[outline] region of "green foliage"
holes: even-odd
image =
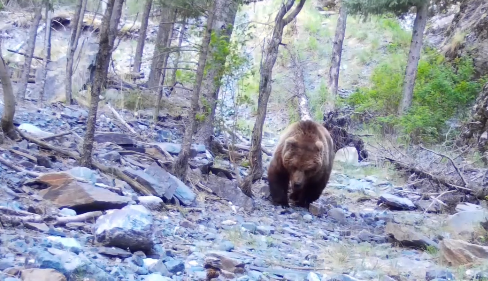
[[[429,0],[344,0],[344,3],[346,6],[349,14],[353,15],[357,15],[357,14],[366,16],[371,15],[376,15],[383,14],[392,13],[396,15],[400,15],[408,12],[411,7],[420,5]]]
[[[320,86],[317,91],[310,93],[309,97],[309,101],[310,111],[313,116],[314,119],[319,121],[323,119],[323,108],[322,108],[326,101],[328,93],[327,87],[325,82],[323,78],[320,85]]]
[[[474,100],[481,89],[484,79],[475,79],[475,74],[472,62],[468,57],[458,59],[451,63],[445,61],[443,56],[429,49],[419,62],[418,71],[414,92],[413,103],[411,108],[405,116],[398,117],[396,113],[401,99],[405,65],[405,59],[400,59],[401,55],[392,54],[390,59],[381,64],[374,70],[371,80],[373,86],[360,89],[345,101],[349,104],[355,106],[355,112],[374,114],[375,120],[383,132],[395,129],[402,133],[410,140],[416,142],[434,142],[441,137],[447,121],[461,112]]]

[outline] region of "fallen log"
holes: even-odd
[[[15,165],[9,161],[1,157],[0,158],[0,163],[18,172],[25,173],[25,174],[33,177],[37,177],[41,175],[41,174],[29,171],[19,167]]]
[[[397,160],[390,157],[383,157],[387,160],[396,166],[397,168],[405,170],[412,173],[416,174],[421,177],[432,181],[443,185],[449,188],[449,190],[456,190],[461,191],[465,193],[471,194],[475,194],[473,190],[469,188],[453,184],[446,179],[438,176],[433,175],[425,171],[419,169],[413,166],[411,166],[407,164]]]
[[[60,217],[56,218],[56,220],[55,224],[58,225],[76,222],[84,222],[91,219],[95,219],[99,217],[103,214],[101,211],[92,211],[94,212],[89,212],[82,214],[74,216],[66,217]]]
[[[108,174],[113,175],[123,181],[127,182],[135,192],[140,194],[147,195],[155,195],[155,192],[153,192],[126,175],[119,169],[114,167],[108,167],[96,162],[97,161],[92,161],[92,165],[96,168],[104,173]],[[42,147],[53,151],[76,160],[81,158],[74,153],[58,147],[56,147],[45,142],[41,141],[26,134],[17,128],[16,129],[21,137]]]
[[[107,107],[111,110],[114,115],[129,131],[134,134],[137,134],[135,130],[127,124],[127,123],[119,113],[109,104],[107,104]]]

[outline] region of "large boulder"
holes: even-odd
[[[94,186],[88,183],[76,181],[70,174],[63,172],[59,173],[45,174],[36,179],[35,182],[42,183],[49,185],[50,187],[40,191],[41,196],[46,200],[50,200],[52,202],[59,208],[70,208],[78,212],[84,212],[101,210],[105,210],[124,207],[130,202],[129,198],[117,194],[106,189]]]
[[[443,37],[445,37],[440,46],[449,58],[454,58],[466,55],[469,55],[473,60],[476,71],[481,75],[488,74],[488,1],[484,0],[468,0],[462,1],[457,12],[453,18]]]
[[[108,247],[118,247],[124,249],[128,248],[132,251],[150,251],[154,245],[153,240],[153,217],[148,209],[141,205],[130,205],[118,210],[114,210],[108,211],[106,215],[100,216],[97,220],[94,226],[94,233],[96,242]]]
[[[461,240],[448,239],[446,238],[440,242],[440,252],[443,258],[453,266],[458,266],[468,264],[472,264],[478,262],[486,262],[488,259],[488,247],[484,246],[475,245]]]

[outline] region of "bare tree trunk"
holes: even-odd
[[[37,33],[38,26],[42,16],[42,5],[40,5],[36,8],[35,13],[34,20],[30,28],[29,32],[29,36],[23,70],[17,95],[21,100],[25,99],[25,95],[27,88],[28,81],[30,70],[32,58],[35,48]]]
[[[116,37],[124,0],[109,0],[105,12],[103,19],[103,23],[100,30],[99,50],[96,59],[95,72],[91,87],[91,99],[86,131],[83,143],[83,151],[80,160],[80,165],[86,167],[91,167],[94,136],[99,99],[99,96],[105,84],[108,72],[108,69],[114,45],[115,37]]]
[[[82,25],[85,11],[87,2],[87,0],[79,0],[79,1],[75,9],[75,11],[71,36],[68,48],[67,61],[66,69],[65,94],[65,101],[68,105],[72,104],[72,86],[73,64],[74,55],[77,48],[79,37],[81,33]]]
[[[344,38],[346,29],[347,15],[347,11],[345,5],[341,4],[339,15],[336,28],[331,61],[330,65],[329,76],[329,97],[327,101],[326,100],[325,112],[329,112],[334,110],[335,106],[335,100],[337,95],[338,87],[339,76],[341,61],[343,45]]]
[[[205,117],[205,119],[198,130],[196,137],[196,141],[203,143],[210,148],[211,136],[213,135],[214,127],[215,112],[222,78],[227,56],[223,51],[222,44],[229,44],[232,34],[239,3],[234,0],[216,0],[216,8],[215,17],[213,21],[212,28],[217,39],[215,45],[211,45],[208,53],[206,74],[203,81],[202,90],[203,100],[206,102],[201,110]]]
[[[196,127],[196,114],[199,108],[199,102],[200,94],[207,58],[212,31],[213,22],[215,15],[216,1],[213,1],[212,4],[207,21],[207,24],[204,36],[202,40],[201,47],[196,75],[196,80],[194,84],[191,100],[191,109],[189,113],[189,125],[186,127],[181,150],[173,166],[173,172],[176,177],[185,182],[187,172],[190,149],[192,141],[193,133]]]
[[[312,120],[309,108],[308,98],[307,98],[305,82],[303,62],[301,62],[298,54],[295,50],[291,50],[291,48],[287,46],[286,48],[289,52],[291,60],[291,68],[294,74],[294,79],[295,91],[298,102],[298,112],[301,120]]]
[[[179,50],[180,50],[185,36],[185,32],[187,25],[187,19],[186,17],[181,21],[183,22],[181,26],[180,32],[178,40],[178,45],[175,56],[174,65],[173,67],[175,68],[172,73],[172,76],[169,84],[173,86],[176,82],[176,78],[177,70],[179,63],[181,54]]]
[[[167,64],[169,56],[170,53],[166,50],[162,55],[162,62],[160,78],[158,84],[157,93],[157,100],[153,117],[154,123],[157,123],[158,117],[159,117],[160,105],[162,97],[163,89],[165,82]],[[167,39],[166,48],[170,48],[172,39],[171,41],[172,36],[169,36],[172,32],[173,31],[174,23],[171,23],[169,28],[168,37]],[[176,9],[172,9],[173,13],[174,13],[173,18],[173,22],[175,22],[177,17],[177,11]]]
[[[48,65],[51,59],[51,13],[49,0],[45,0],[45,16],[46,22],[45,37],[45,41],[44,52],[45,52],[43,64],[43,70],[40,88],[39,91],[38,106],[42,108],[44,94],[45,90],[45,84],[47,76],[48,70]]]
[[[136,73],[140,73],[140,71],[142,59],[144,47],[148,25],[149,17],[152,5],[152,0],[146,0],[143,10],[141,26],[139,32],[139,38],[138,38],[136,50],[134,59],[133,72]]]
[[[287,0],[281,7],[275,18],[275,24],[272,37],[268,42],[260,72],[260,79],[258,103],[258,111],[252,134],[251,143],[251,148],[249,154],[251,168],[251,172],[246,179],[241,187],[242,191],[248,196],[252,196],[251,187],[251,183],[261,178],[263,174],[262,163],[262,150],[261,146],[262,138],[262,132],[267,110],[267,106],[272,87],[272,71],[278,55],[279,46],[281,43],[284,27],[292,21],[298,14],[304,5],[306,0],[300,0],[299,4],[285,17],[287,13],[294,6],[295,0]]]
[[[1,43],[0,45],[0,80],[2,84],[3,92],[3,98],[4,108],[2,117],[1,122],[1,128],[4,134],[9,138],[13,140],[17,140],[18,136],[14,126],[13,121],[15,113],[15,107],[16,105],[15,98],[8,68],[5,62],[1,53]]]
[[[402,100],[399,107],[398,111],[399,115],[403,115],[410,107],[412,103],[413,98],[413,94],[415,83],[417,73],[418,63],[420,59],[421,51],[423,43],[424,31],[427,23],[428,9],[428,1],[423,1],[423,3],[417,7],[416,17],[414,22],[412,38],[408,58],[405,75],[404,79]]]
[[[166,62],[164,60],[166,56],[164,55],[167,50],[166,50],[173,25],[170,23],[172,19],[173,13],[173,9],[163,4],[161,8],[162,9],[158,32],[154,49],[152,62],[150,71],[148,79],[148,87],[156,92],[159,88],[159,84],[163,66]]]

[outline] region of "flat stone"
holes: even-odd
[[[166,197],[167,195],[166,191],[167,189],[167,184],[155,178],[151,175],[140,170],[136,170],[128,167],[123,170],[124,174],[125,174],[136,180],[139,183],[145,187],[151,190],[152,193],[157,196],[162,197]]]
[[[382,243],[386,243],[388,239],[385,236],[375,235],[363,229],[363,230],[360,231],[357,236],[360,241],[365,242],[371,242]]]
[[[380,196],[380,200],[378,200],[393,209],[400,210],[412,210],[416,209],[416,208],[412,201],[407,198],[404,198],[400,197],[390,194],[385,193]]]
[[[49,227],[44,223],[25,222],[24,222],[24,226],[29,229],[34,230],[41,232],[47,232],[49,231]]]
[[[108,142],[116,144],[122,146],[132,146],[135,144],[133,140],[126,134],[121,133],[105,132],[97,132],[94,137],[94,141],[98,143],[103,143]]]
[[[402,245],[404,246],[418,248],[425,248],[429,246],[434,247],[438,250],[438,245],[433,241],[412,228],[402,225],[388,222],[385,228],[385,232]]]
[[[145,206],[147,209],[156,211],[161,210],[163,204],[164,204],[163,200],[159,197],[153,196],[139,196],[138,199],[139,200],[141,205]]]
[[[129,198],[121,196],[111,191],[82,182],[72,181],[67,184],[58,187],[54,186],[44,190],[40,191],[41,196],[46,200],[53,202],[58,208],[62,208],[66,207],[74,210],[79,213],[91,211],[97,211],[120,208],[125,206],[130,202]]]
[[[65,281],[67,280],[65,276],[61,273],[53,269],[42,269],[34,268],[32,269],[25,269],[21,271],[21,280],[24,281]]]
[[[458,266],[475,263],[476,262],[486,262],[488,259],[488,247],[473,244],[460,240],[451,239],[445,238],[439,244],[440,249],[440,253],[444,259],[448,261],[452,266]]]
[[[232,256],[227,254],[227,252],[221,251],[212,251],[208,252],[205,258],[205,264],[219,269],[234,273],[244,273],[245,269],[244,270],[245,263],[242,261]]]
[[[22,131],[26,132],[31,135],[38,138],[48,137],[54,135],[53,133],[48,132],[44,131],[38,127],[34,125],[27,123],[23,123],[19,125],[18,129]]]
[[[120,161],[121,157],[121,155],[116,151],[113,151],[99,155],[99,157],[106,160],[111,161],[117,162]]]
[[[133,255],[129,252],[120,248],[112,247],[98,247],[97,250],[99,254],[107,256],[114,257],[127,258],[132,256]]]
[[[238,186],[236,182],[211,174],[210,174],[206,185],[216,194],[220,197],[230,201],[235,205],[243,208],[249,211],[253,210],[255,207],[255,203],[253,199],[245,195],[242,191]]]
[[[327,212],[327,210],[326,206],[319,201],[314,201],[316,202],[312,202],[309,206],[309,211],[312,215],[317,216],[321,216]]]

